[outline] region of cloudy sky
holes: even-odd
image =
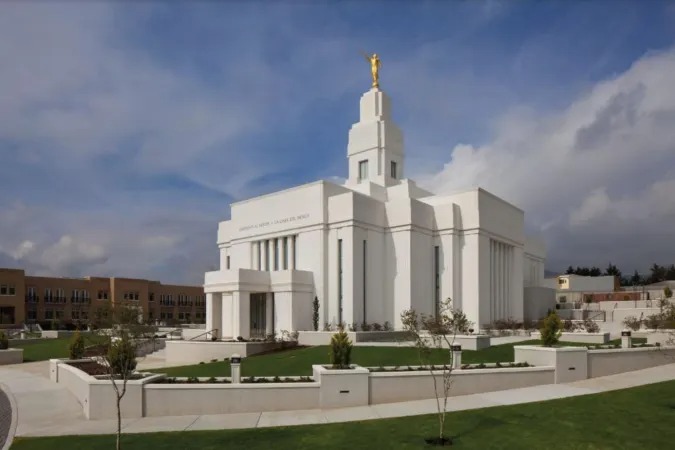
[[[570,264],[606,266],[610,260],[626,272],[675,261],[675,4],[653,0],[646,2],[598,1],[594,2],[404,1],[276,2],[67,2],[27,1],[0,2],[0,267],[22,267],[35,274],[68,276],[101,275],[148,277],[170,282],[199,283],[217,261],[216,224],[229,216],[229,202],[319,179],[346,176],[347,131],[358,115],[358,97],[369,88],[369,70],[359,51],[375,51],[382,56],[382,87],[394,100],[394,117],[405,133],[409,177],[440,194],[479,185],[525,209],[529,231],[543,235],[549,247],[547,270],[562,270]]]

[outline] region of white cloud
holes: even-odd
[[[525,209],[528,223],[543,232],[548,241],[552,268],[562,269],[568,264],[601,264],[609,260],[628,265],[626,270],[644,269],[652,262],[672,262],[675,257],[675,230],[675,173],[672,168],[675,163],[675,91],[671,75],[675,70],[675,49],[663,52],[647,54],[636,62],[625,72],[602,82],[577,97],[566,109],[553,113],[539,113],[526,109],[516,109],[506,114],[498,123],[494,139],[484,146],[458,145],[452,150],[451,160],[440,171],[424,177],[423,184],[436,192],[449,192],[469,186],[479,185]],[[621,246],[633,241],[650,250],[631,253]],[[671,237],[667,242],[650,240],[654,235]]]

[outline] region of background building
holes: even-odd
[[[205,319],[205,296],[202,286],[165,285],[160,282],[142,279],[89,277],[81,278],[69,278],[30,276],[25,274],[24,270],[0,268],[0,327],[8,328],[35,323],[84,324],[94,320],[98,310],[109,304],[125,304],[137,307],[141,316],[146,320],[168,323],[203,323]]]

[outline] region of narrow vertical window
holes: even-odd
[[[283,270],[288,270],[288,237],[284,237],[283,240]]]
[[[440,311],[440,246],[435,246],[434,249],[434,284],[434,295],[435,311],[437,318]]]
[[[359,180],[364,180],[368,178],[368,160],[363,160],[358,163],[359,175]]]
[[[363,239],[363,323],[367,322],[367,302],[366,304],[367,296],[367,241]]]
[[[229,270],[230,268],[230,257],[228,254],[226,257],[226,269]]]
[[[293,270],[296,270],[297,268],[297,234],[296,236],[292,236],[291,240],[292,240],[293,251],[292,252],[292,266]]]
[[[391,161],[391,177],[395,179],[397,178],[397,164],[395,161]]]
[[[337,248],[338,254],[337,256],[338,260],[338,294],[338,325],[342,325],[342,239],[338,239],[338,250]]]

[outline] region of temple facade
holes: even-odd
[[[545,250],[542,243],[526,239],[524,228],[524,211],[480,188],[438,196],[419,187],[405,176],[404,137],[392,120],[390,99],[380,88],[371,88],[360,99],[360,120],[350,128],[347,154],[348,178],[344,184],[319,181],[231,204],[231,219],[219,223],[217,242],[220,253],[220,270],[205,273],[206,313],[207,327],[222,338],[259,337],[275,333],[312,329],[312,301],[318,298],[320,330],[326,324],[388,323],[395,329],[401,326],[400,313],[411,307],[420,313],[434,314],[441,302],[448,298],[478,327],[503,318],[523,319],[523,293],[525,287],[541,285],[544,277]]]

